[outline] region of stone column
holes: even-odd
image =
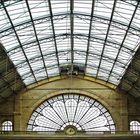
[[[21,131],[21,102],[22,104],[20,97],[20,95],[15,95],[14,102],[14,107],[13,105],[14,110],[13,108],[14,112],[14,119],[13,117],[14,125],[14,131]]]
[[[120,110],[121,120],[120,118],[121,123],[119,124],[121,124],[120,129],[122,131],[129,131],[128,118],[128,107],[127,100],[127,96],[122,95],[122,100],[120,106]]]

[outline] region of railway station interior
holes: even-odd
[[[0,3],[0,139],[3,140],[87,140],[140,140],[140,0],[1,0]]]

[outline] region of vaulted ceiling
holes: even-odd
[[[139,59],[140,33],[140,6],[139,1],[135,0],[66,0],[10,0],[1,0],[0,7],[0,58],[0,101],[14,93],[16,93],[27,86],[45,79],[55,76],[60,76],[63,74],[81,74],[103,80],[107,82],[116,85],[120,90],[138,97],[140,96],[139,90],[140,86],[139,81],[140,63]]]

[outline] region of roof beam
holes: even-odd
[[[37,80],[34,74],[31,66],[29,62],[25,52],[22,46],[22,44],[15,29],[14,25],[7,10],[4,4],[4,2],[2,2],[4,9],[8,18],[11,25],[16,36],[16,37],[21,49],[22,49],[22,51],[26,59],[31,72],[32,72],[32,74],[36,82],[37,82]]]
[[[40,56],[36,56],[34,57],[29,59],[29,60],[34,62],[35,61],[37,60],[35,59],[41,59]],[[110,57],[106,56],[105,55],[106,61],[112,63],[110,62],[114,61],[114,59]],[[93,52],[90,52],[88,53],[90,56],[95,55],[100,57],[100,55]],[[81,53],[85,53],[85,51],[81,50],[76,50],[76,49],[73,51],[77,52],[81,52],[79,54],[79,55],[83,55],[85,54],[80,54]],[[59,53],[64,53],[64,51],[67,55],[69,51],[70,52],[72,50],[61,50],[63,51],[59,51]],[[122,64],[124,67],[125,65],[126,64],[118,60],[117,62],[121,64],[120,65]],[[48,54],[44,54],[44,57],[54,54],[52,53],[54,52]],[[19,67],[18,65],[23,64],[27,61],[23,61],[16,66]],[[117,65],[119,65],[118,63]],[[50,57],[51,59],[51,56]],[[75,59],[76,59],[76,58],[75,57]]]
[[[18,23],[13,26],[16,28],[20,28],[18,29],[17,30],[23,29],[27,27],[32,26],[32,24],[30,24],[31,20],[25,20],[25,21]],[[89,20],[91,19],[91,15],[80,13],[73,13],[73,15],[82,20]],[[49,16],[47,15],[45,15],[40,17],[34,18],[34,22],[39,22],[39,20],[41,24],[42,23],[46,22],[46,18],[48,22],[50,18],[50,14]],[[52,20],[56,20],[60,19],[58,20],[65,18],[70,14],[68,13],[61,13],[59,14],[55,14],[53,15],[54,19]],[[109,19],[101,16],[95,15],[93,15],[93,19],[98,19],[102,21],[103,23],[103,21],[108,22],[111,20]],[[112,23],[117,24],[121,25],[119,26],[123,26],[127,27],[128,25],[122,21],[123,22],[115,20],[113,18]],[[11,27],[12,26],[8,27],[4,30],[0,31],[0,34],[4,33],[2,34],[4,34],[3,37],[5,34],[5,32],[11,31],[9,30],[13,28]],[[136,26],[131,25],[130,29],[134,30],[138,32],[139,32],[139,28],[134,27]],[[23,26],[22,25],[26,25],[28,26]],[[21,26],[23,27],[21,29]],[[116,25],[115,27],[117,27]],[[133,32],[132,33],[133,35]]]
[[[112,72],[115,75],[111,77],[116,77],[117,78],[118,76],[121,76],[117,73],[116,72]],[[104,73],[109,73],[109,71],[106,68],[102,68],[102,70],[106,71]],[[94,66],[89,64],[88,65],[90,68],[99,68],[96,66],[93,67]],[[23,77],[25,76],[26,79],[26,75],[30,74],[30,72],[26,72],[24,75],[22,75]],[[35,73],[37,71],[37,72],[40,71],[43,67],[42,68],[39,68],[35,70]],[[55,64],[50,66],[49,68],[53,67],[52,70],[56,65]],[[63,63],[64,65],[68,63]],[[81,63],[78,63],[79,64],[82,65]],[[84,64],[83,65],[84,65]]]
[[[6,78],[1,75],[3,74],[0,74],[0,78],[6,83],[6,86],[7,84],[10,90],[11,90],[13,94],[17,94],[17,93],[13,88],[12,90],[10,83],[5,79]]]
[[[26,3],[28,10],[31,20],[34,32],[36,39],[39,49],[42,59],[45,70],[46,74],[47,79],[48,78],[48,74],[47,69],[45,63],[44,57],[41,49],[40,43],[38,38],[37,33],[33,19],[31,11],[29,5],[28,0],[26,0]]]
[[[109,33],[111,25],[111,24],[113,17],[116,5],[117,1],[118,0],[114,0],[114,2],[111,15],[110,20],[107,31],[105,39],[103,46],[103,47],[100,60],[99,63],[99,65],[97,71],[96,78],[98,78],[98,76],[101,64],[103,57],[106,44]]]
[[[67,33],[63,34],[59,34],[55,35],[55,39],[57,39],[59,37],[63,37],[64,40],[66,38],[69,36],[71,36],[71,34]],[[87,40],[88,40],[88,34],[73,34],[73,37],[76,37],[74,38],[79,37],[85,37],[83,38],[84,40],[86,36]],[[94,40],[94,39],[102,41],[104,41],[104,39],[94,36],[90,36],[90,41]],[[40,41],[46,40],[50,40],[54,37],[53,36],[49,36],[51,37],[40,38]],[[32,40],[34,41],[28,42],[25,44],[22,45],[25,46],[26,46],[36,42],[36,40]],[[113,44],[120,45],[122,45],[116,42],[114,42],[111,40],[107,40],[107,42]],[[132,50],[128,48],[125,46],[122,47],[124,48],[131,52]],[[20,46],[16,46],[16,47],[10,50],[9,52],[13,51],[14,50]],[[63,36],[64,36],[66,37],[64,38]]]
[[[115,59],[113,63],[113,65],[108,78],[107,81],[108,82],[112,72],[114,68],[115,64],[117,61],[119,55],[124,43],[128,33],[130,27],[136,12],[139,5],[139,3],[138,1],[134,11],[128,26],[124,37],[122,41],[121,45],[119,49]]]
[[[74,0],[70,0],[70,32],[71,36],[70,34],[71,44],[71,74],[73,70],[74,53],[74,38],[73,34],[74,30],[74,16],[73,12],[74,8]]]
[[[53,35],[54,40],[55,52],[57,60],[58,66],[59,68],[59,60],[57,47],[56,36],[54,27],[53,16],[52,9],[51,2],[52,1],[48,0],[48,2],[50,14],[51,23]],[[59,69],[59,73],[60,75],[60,71]]]
[[[92,0],[92,5],[91,12],[91,16],[89,28],[88,40],[87,47],[86,55],[85,68],[85,74],[86,72],[87,63],[89,54],[90,41],[91,33],[93,20],[94,9],[95,5],[95,0]]]

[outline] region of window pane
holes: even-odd
[[[2,123],[2,131],[12,131],[13,130],[12,126],[13,128],[12,123],[11,121],[6,121]]]
[[[134,134],[140,134],[140,123],[137,121],[131,121],[130,124],[130,130],[133,131]]]

